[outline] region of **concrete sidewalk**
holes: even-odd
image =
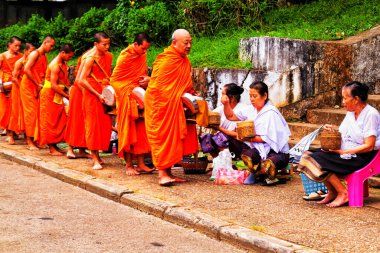
[[[380,231],[380,190],[371,188],[369,197],[365,199],[365,206],[361,208],[344,207],[332,209],[301,199],[304,193],[299,175],[295,176],[294,180],[284,185],[269,187],[254,185],[248,186],[240,185],[218,186],[209,181],[209,177],[205,175],[183,175],[183,170],[174,170],[175,175],[186,177],[188,182],[170,187],[160,187],[157,183],[158,179],[157,174],[129,177],[124,174],[124,169],[119,157],[111,155],[103,157],[106,163],[102,171],[92,171],[91,166],[91,161],[86,159],[69,160],[64,157],[53,157],[48,154],[48,150],[30,151],[19,141],[13,146],[6,144],[2,136],[0,142],[0,155],[11,160],[21,163],[72,184],[172,222],[193,228],[221,240],[253,250],[277,252],[380,252],[380,242],[378,238]]]

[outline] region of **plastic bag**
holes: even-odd
[[[234,157],[229,150],[230,149],[225,149],[221,151],[220,151],[218,155],[218,156],[213,159],[213,166],[212,175],[210,179],[213,180],[215,179],[219,169],[223,168],[224,169],[232,170],[233,172],[232,162],[232,158]]]
[[[229,142],[228,138],[224,133],[220,132],[219,132],[213,136],[212,139],[218,147],[225,148],[227,148],[229,146]]]
[[[322,126],[302,138],[294,147],[289,150],[290,160],[291,163],[296,163],[298,164],[304,151],[308,150],[310,146],[310,145],[314,140],[323,127],[323,124]]]
[[[207,153],[213,151],[215,148],[212,138],[212,135],[209,133],[205,133],[207,134],[203,134],[200,138],[201,148],[203,152]]]
[[[235,170],[231,170],[222,168],[220,169],[219,169],[214,182],[219,185],[224,185],[231,184],[229,185],[243,184],[249,173],[248,172],[244,170],[243,171]]]

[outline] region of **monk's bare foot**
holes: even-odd
[[[140,173],[151,173],[156,170],[155,168],[151,169],[153,168],[150,168],[144,164],[145,165],[141,165],[136,168],[136,172],[137,171]]]
[[[316,203],[319,204],[326,204],[334,200],[337,196],[338,195],[334,192],[329,191],[324,199]]]
[[[8,135],[5,140],[7,142],[9,142],[10,137]]]
[[[63,154],[62,153],[57,151],[58,150],[53,150],[55,151],[49,151],[49,154],[53,156],[63,156]]]
[[[81,149],[80,149],[78,154],[76,156],[79,158],[91,158],[91,155],[86,152],[85,150]]]
[[[28,149],[32,151],[36,151],[40,149],[35,145],[33,144],[28,144]]]
[[[348,204],[348,194],[346,193],[339,193],[335,199],[335,200],[330,203],[326,204],[326,206],[331,208],[338,207],[345,205],[347,202]]]
[[[14,140],[13,136],[9,136],[8,143],[10,145],[14,145],[15,144],[15,140]]]
[[[104,168],[97,162],[96,161],[92,168],[94,170],[100,170]]]
[[[70,150],[68,150],[66,155],[68,159],[75,159],[76,157],[76,156],[73,151],[69,149]]]
[[[55,149],[59,152],[65,154],[66,152],[67,151],[63,149],[56,146],[55,145]]]
[[[174,185],[172,184],[176,181],[175,179],[168,176],[163,176],[159,178],[159,185],[162,186],[169,186]]]
[[[126,175],[130,176],[139,175],[140,173],[132,167],[126,167]]]
[[[40,149],[45,149],[49,147],[46,145],[34,145]]]

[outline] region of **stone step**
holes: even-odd
[[[308,134],[312,132],[321,126],[323,124],[314,124],[302,122],[288,122],[289,127],[291,132],[291,138],[298,139],[300,139]],[[317,135],[316,139],[320,138]]]
[[[370,95],[368,96],[368,100],[367,102],[378,110],[380,111],[380,95]]]
[[[290,148],[291,148],[298,143],[301,139],[302,138],[290,138],[289,142],[288,143]],[[320,141],[316,139],[317,140],[314,140],[311,144],[309,148],[318,148],[322,147],[320,145]]]
[[[318,109],[308,110],[307,114],[307,118],[306,118],[308,123],[317,124],[331,124],[339,126],[340,124],[343,120],[347,112],[344,108],[334,109],[328,108],[326,109]]]

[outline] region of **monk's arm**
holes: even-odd
[[[94,61],[91,57],[86,59],[84,59],[86,60],[82,63],[83,67],[81,65],[82,70],[79,72],[79,76],[78,83],[79,84],[85,89],[87,90],[94,95],[99,99],[101,103],[104,103],[105,102],[104,97],[100,94],[91,86],[87,80],[87,76],[88,78],[90,76],[92,67],[94,63]]]
[[[29,56],[26,64],[24,70],[25,75],[33,82],[33,84],[37,86],[37,88],[42,88],[43,86],[43,84],[41,82],[41,80],[37,80],[33,73],[31,69],[34,65],[35,64],[39,54],[38,53],[37,51],[33,51]]]
[[[58,83],[59,79],[58,79],[60,71],[60,67],[57,65],[56,65],[52,67],[51,72],[50,83],[51,81],[51,87],[54,91],[55,92],[66,98],[69,98],[68,94],[64,92],[60,87],[59,89]]]
[[[16,61],[14,69],[12,73],[12,77],[13,83],[17,85],[19,87],[20,87],[19,80],[20,73],[22,66],[22,62],[23,58],[22,58],[17,61]]]

